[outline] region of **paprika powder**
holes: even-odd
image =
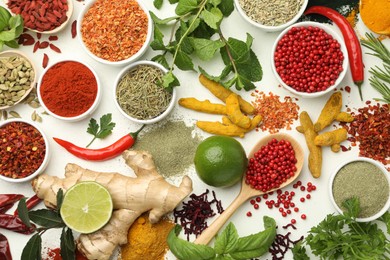
[[[76,61],[64,61],[56,64],[49,68],[43,75],[39,89],[39,94],[43,103],[50,112],[62,117],[73,117],[81,115],[91,107],[97,97],[98,88],[97,84],[97,80],[93,72],[85,65]]]

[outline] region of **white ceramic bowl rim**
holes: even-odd
[[[113,89],[113,93],[115,104],[119,111],[127,118],[137,123],[146,124],[152,124],[157,122],[161,120],[167,116],[172,110],[175,104],[176,100],[176,90],[177,89],[173,88],[172,95],[170,102],[166,110],[162,113],[156,117],[151,119],[147,119],[143,120],[132,117],[129,115],[124,111],[123,111],[118,102],[116,96],[116,91],[118,84],[123,76],[125,75],[125,73],[140,65],[148,65],[156,67],[163,71],[163,73],[167,73],[168,71],[165,67],[158,63],[153,61],[141,60],[143,61],[138,61],[131,64],[123,68],[119,73],[115,81],[115,85]]]
[[[141,57],[146,51],[149,46],[149,42],[151,41],[153,34],[153,22],[148,10],[144,4],[140,1],[136,1],[141,8],[145,13],[148,19],[148,26],[147,35],[144,43],[142,47],[138,51],[138,52],[126,59],[118,61],[110,61],[99,57],[90,51],[83,41],[82,37],[81,28],[83,19],[85,14],[89,9],[97,0],[92,0],[87,2],[84,7],[81,11],[78,18],[77,27],[77,37],[82,47],[91,57],[100,62],[104,64],[113,65],[117,65],[119,66],[128,64],[131,62],[135,61]]]
[[[46,167],[48,163],[50,156],[49,142],[46,135],[44,133],[42,129],[36,124],[27,120],[19,118],[15,118],[13,119],[9,119],[1,123],[0,124],[0,128],[1,128],[6,125],[13,122],[20,122],[28,124],[32,126],[38,130],[42,136],[44,140],[46,150],[44,159],[41,164],[39,168],[34,172],[28,176],[24,178],[15,179],[7,177],[0,175],[0,179],[1,179],[8,182],[19,183],[28,181],[34,178],[42,172]]]
[[[98,75],[92,67],[84,62],[78,60],[72,59],[68,59],[64,60],[60,60],[52,64],[46,68],[45,69],[40,76],[38,81],[37,90],[37,95],[41,105],[49,114],[56,118],[66,121],[77,121],[82,119],[93,112],[99,104],[101,96],[101,86]],[[43,78],[47,71],[57,64],[61,63],[65,63],[63,62],[77,62],[87,67],[93,74],[96,80],[97,84],[97,92],[95,100],[89,109],[83,113],[77,116],[71,117],[64,117],[56,114],[51,111],[47,108],[42,99],[40,92],[40,88]]]
[[[248,22],[254,26],[265,30],[274,31],[280,31],[296,22],[302,15],[304,12],[308,4],[308,0],[304,0],[302,5],[299,11],[298,12],[292,19],[285,23],[277,26],[264,25],[251,19],[242,8],[240,4],[239,3],[240,0],[234,0],[234,1],[236,8],[241,16]]]
[[[333,185],[334,179],[341,168],[351,163],[361,161],[370,163],[379,168],[381,171],[385,176],[387,180],[390,189],[390,178],[389,174],[384,166],[380,163],[372,159],[364,157],[359,157],[357,158],[353,158],[343,162],[336,169],[332,174],[329,180],[329,186],[328,184],[330,198],[333,205],[340,214],[344,213],[343,212],[339,206],[336,203],[333,196]],[[378,212],[372,216],[365,218],[356,218],[356,221],[361,222],[367,222],[372,221],[378,218],[384,214],[390,207],[390,193],[387,201],[382,209]]]
[[[300,96],[304,97],[313,98],[321,96],[330,92],[338,86],[345,76],[348,69],[348,54],[344,40],[341,37],[338,33],[330,27],[322,23],[309,21],[301,22],[292,25],[282,31],[275,41],[271,53],[271,66],[275,76],[278,80],[282,86],[294,94]],[[317,27],[323,29],[326,33],[330,34],[333,38],[337,40],[340,45],[340,48],[344,56],[343,65],[342,64],[343,70],[339,75],[334,85],[329,86],[326,90],[315,92],[310,93],[306,92],[300,92],[285,84],[277,72],[274,61],[274,54],[277,46],[282,37],[290,30],[294,27],[310,27],[308,26]]]

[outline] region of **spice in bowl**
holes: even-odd
[[[0,128],[0,173],[1,179],[9,180],[12,179],[24,179],[36,172],[41,168],[45,166],[44,160],[45,161],[47,150],[47,142],[41,132],[37,127],[22,120],[13,120],[4,123]]]
[[[91,112],[96,106],[100,92],[97,77],[93,70],[80,62],[68,60],[70,61],[61,61],[47,68],[39,80],[38,95],[40,102],[51,115],[61,119],[79,119]]]
[[[346,209],[341,204],[346,200],[355,197],[359,199],[361,211],[358,216],[360,221],[370,221],[380,216],[389,208],[390,202],[390,193],[388,172],[385,169],[380,163],[368,158],[358,158],[360,159],[350,161],[338,168],[332,177],[330,186],[332,201],[340,213]]]
[[[147,123],[146,121],[151,120],[149,123],[154,122],[155,119],[167,114],[172,107],[173,93],[164,88],[160,85],[164,74],[163,67],[158,66],[157,64],[145,62],[139,62],[133,64],[126,68],[120,73],[115,92],[116,102],[123,114],[139,123]]]

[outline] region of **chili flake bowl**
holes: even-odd
[[[24,124],[25,126],[32,127],[32,129],[36,130],[42,138],[44,143],[43,146],[45,149],[45,153],[42,161],[38,167],[35,167],[36,169],[25,177],[21,178],[13,178],[5,176],[2,174],[0,174],[0,179],[8,182],[17,183],[26,182],[31,180],[44,171],[49,161],[50,157],[49,141],[44,133],[41,128],[34,123],[23,119],[9,119],[5,121],[0,123],[0,136],[2,135],[1,130],[8,125],[12,123],[20,124]],[[18,153],[20,154],[22,150],[23,144],[23,140],[20,142],[15,142],[7,145],[7,150],[9,149],[12,153],[12,149],[18,149]],[[35,145],[31,149],[30,155],[40,150]],[[27,165],[32,165],[32,157],[28,157],[27,155],[23,157],[30,160]],[[16,158],[13,156],[6,161],[14,160]],[[20,164],[19,170],[22,170],[24,164]],[[3,156],[0,156],[0,161]],[[31,135],[27,136],[31,138]]]
[[[35,66],[31,59],[27,57],[24,53],[16,50],[6,51],[0,53],[0,59],[8,59],[14,57],[21,58],[27,62],[22,65],[22,68],[19,69],[20,65],[14,64],[10,67],[6,65],[4,69],[0,67],[0,98],[3,102],[0,102],[0,110],[9,108],[15,106],[26,98],[35,86],[37,81],[37,71]],[[20,95],[17,101],[12,101],[8,104],[1,104],[6,100],[4,96],[6,92],[10,93],[13,92],[16,96]],[[13,77],[19,88],[16,88],[16,84],[12,86],[6,86],[7,78],[5,78],[8,73],[11,74],[10,77]],[[20,82],[23,78],[27,79],[23,86]],[[16,70],[16,76],[12,76],[13,70]],[[15,65],[15,69],[10,69],[10,68]],[[12,82],[8,84],[12,84]],[[11,91],[9,90],[14,89]]]
[[[384,175],[384,182],[387,183],[387,194],[388,196],[386,201],[383,201],[383,207],[379,209],[376,213],[370,216],[366,217],[362,217],[356,218],[356,221],[361,222],[367,222],[372,221],[382,216],[390,207],[390,178],[389,173],[384,166],[380,163],[372,159],[364,157],[360,157],[356,158],[350,159],[340,164],[332,174],[329,180],[329,191],[330,199],[332,204],[341,215],[343,211],[336,201],[335,196],[335,184],[337,176],[345,166],[356,163],[367,163],[372,168],[369,170],[364,170],[370,174],[374,174],[370,170],[375,168],[379,173]],[[348,189],[348,187],[355,191],[359,193],[359,196],[371,191],[367,190],[362,190],[363,188],[356,185],[352,185],[352,182],[362,178],[355,170],[353,173],[353,179],[347,179],[348,183],[344,185],[340,182],[336,185],[343,187],[343,189]],[[360,182],[371,184],[368,180],[361,180]],[[377,191],[374,187],[371,188]],[[378,203],[378,200],[374,201]],[[344,170],[344,175],[346,175]],[[383,191],[386,193],[386,190]]]
[[[165,108],[156,115],[145,119],[134,116],[125,111],[126,109],[122,104],[122,107],[118,99],[118,91],[120,83],[124,77],[130,73],[138,68],[145,67],[150,67],[162,72],[162,75],[168,72],[167,69],[160,64],[152,61],[143,61],[138,61],[129,65],[123,69],[118,75],[115,81],[115,85],[113,94],[116,106],[123,116],[136,123],[145,124],[151,124],[156,123],[162,120],[170,114],[176,103],[176,90],[174,87],[170,96],[169,104],[166,105]],[[136,98],[135,100],[145,101],[141,98]],[[142,98],[144,94],[140,94]],[[132,105],[127,107],[133,107]],[[142,82],[138,84],[143,84]]]
[[[258,28],[267,32],[275,32],[280,31],[293,24],[301,17],[305,10],[307,6],[308,2],[308,0],[302,0],[302,3],[297,12],[292,18],[284,23],[282,23],[278,25],[267,25],[263,24],[256,19],[251,17],[252,15],[244,10],[245,8],[242,7],[242,3],[239,3],[243,1],[244,0],[234,0],[235,6],[238,12],[243,18],[246,21],[250,24]],[[263,8],[259,8],[251,7],[250,9],[256,12],[264,11]],[[247,1],[251,3],[249,4],[254,4],[257,2],[262,2],[260,1]],[[281,11],[279,10],[275,10],[275,13],[279,13]],[[272,16],[272,19],[271,18],[269,19],[274,21],[275,20]]]
[[[120,66],[127,65],[138,60],[148,49],[153,36],[153,22],[148,10],[142,1],[133,0],[129,1],[124,1],[116,0],[111,2],[117,1],[120,3],[136,4],[137,8],[144,13],[147,19],[147,26],[145,39],[142,43],[138,42],[140,35],[131,35],[131,31],[129,28],[125,28],[126,34],[119,38],[120,33],[118,31],[119,25],[124,24],[124,21],[118,21],[116,25],[112,25],[104,30],[105,35],[96,37],[91,33],[93,32],[96,34],[102,32],[102,28],[107,25],[97,24],[91,19],[86,20],[89,11],[95,4],[103,0],[93,0],[87,2],[78,17],[77,27],[77,37],[84,51],[92,58],[97,61],[106,65]],[[109,10],[116,15],[103,12],[107,10],[99,10],[103,14],[91,14],[90,17],[103,16],[110,20],[115,19],[109,17],[116,17],[120,18],[117,10]],[[137,14],[133,15],[132,11],[129,7],[126,10],[126,20],[141,16]],[[83,26],[89,26],[85,31],[92,34],[85,37],[89,42],[88,44],[83,37]],[[137,46],[138,50],[133,53],[127,53],[133,51],[130,45],[141,44],[141,46]],[[88,45],[96,47],[95,52],[88,46]],[[115,46],[109,44],[111,41]],[[104,23],[103,19],[99,22]],[[127,40],[127,43],[121,42]],[[119,56],[114,58],[114,55]],[[113,31],[115,27],[117,30]],[[94,53],[98,52],[99,54]]]
[[[342,81],[348,69],[348,53],[343,39],[328,25],[316,22],[311,22],[302,22],[292,25],[284,30],[277,38],[273,46],[271,53],[271,67],[276,78],[283,87],[296,95],[306,98],[316,98],[327,94],[335,89]],[[336,79],[327,79],[331,82],[335,81],[324,90],[313,92],[309,92],[299,91],[284,82],[278,72],[278,69],[276,68],[275,55],[276,54],[278,45],[284,36],[292,30],[296,30],[301,28],[310,29],[321,29],[338,43],[340,54],[343,58],[341,67],[342,71],[338,71],[339,73]],[[298,55],[302,55],[305,57],[299,57],[298,69],[302,70],[302,72],[306,74],[299,79],[306,80],[313,76],[313,72],[311,72],[307,69],[305,67],[308,63],[311,67],[317,59],[322,59],[323,55],[330,55],[333,53],[329,50],[323,52],[323,54],[314,53],[313,49],[302,54],[298,52]],[[315,66],[320,66],[317,70],[325,71],[325,65],[328,67],[328,71],[332,72],[332,68],[330,68],[330,60],[328,57],[328,63],[318,64]],[[323,84],[325,77],[318,79],[319,84]],[[302,46],[291,46],[299,50],[303,48]],[[288,41],[295,42],[293,44],[298,44],[296,40],[288,39]],[[329,40],[321,41],[329,45]],[[285,73],[291,75],[293,72],[287,72]],[[305,87],[308,86],[309,82],[304,84]],[[287,58],[284,54],[282,58],[283,59]],[[308,57],[311,55],[318,56],[316,57]],[[336,52],[336,46],[332,49]],[[287,64],[291,62],[283,61]],[[315,48],[311,46],[307,48]],[[304,68],[307,71],[303,71]],[[294,54],[297,53],[293,51]],[[307,46],[310,46],[306,43]]]
[[[38,80],[37,91],[37,95],[40,103],[47,113],[60,120],[71,122],[76,122],[84,119],[90,116],[95,111],[101,100],[101,84],[97,74],[92,67],[85,63],[77,60],[61,60],[52,64],[45,69]],[[76,105],[80,105],[82,108],[76,108]],[[46,79],[49,83],[46,84]]]

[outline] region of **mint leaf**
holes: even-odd
[[[154,23],[159,25],[163,25],[169,23],[169,22],[174,20],[178,18],[179,17],[175,16],[163,19],[158,18],[154,13],[150,11],[151,12],[149,12]],[[156,28],[157,27],[153,28],[156,29]]]
[[[229,38],[226,44],[227,47],[234,61],[245,61],[249,59],[250,54],[250,50],[245,42],[242,41],[234,38]],[[227,65],[231,63],[229,56],[226,49],[222,47],[221,51],[221,55],[225,65]]]
[[[165,57],[165,55],[162,54],[154,56],[151,60],[159,63],[165,67],[167,69],[169,69],[169,65]]]
[[[225,67],[219,76],[213,76],[207,73],[203,68],[199,67],[199,71],[207,78],[214,81],[218,82],[222,84],[221,81],[223,79],[227,77],[232,71],[232,67],[233,66],[229,65]]]
[[[207,2],[215,7],[216,7],[223,1],[221,0],[210,0]]]
[[[225,17],[228,17],[234,10],[234,1],[232,0],[225,0],[221,1],[221,2],[219,6],[218,6],[221,11]]]
[[[30,260],[32,259],[37,260],[41,260],[41,248],[42,240],[40,234],[36,233],[38,234],[33,235],[30,239],[26,244],[22,252],[21,259],[22,260]]]
[[[163,1],[164,0],[154,0],[153,3],[155,8],[160,9],[162,7]]]
[[[162,86],[167,89],[170,90],[172,90],[174,86],[175,87],[180,85],[180,84],[178,80],[173,74],[170,70],[169,72],[165,74],[162,78]]]
[[[179,238],[177,237],[182,229],[180,225],[176,225],[170,232],[168,236],[167,241],[169,247],[172,253],[180,260],[199,260],[214,259],[215,255],[214,249],[206,245],[198,245]]]
[[[196,9],[197,9],[198,5],[197,0],[180,0],[178,3],[177,8],[176,6],[175,13],[178,15],[183,15],[192,11]]]
[[[219,27],[222,20],[223,16],[222,12],[217,8],[214,7],[209,10],[203,10],[201,14],[201,16],[204,20],[207,25],[216,30],[218,30]]]
[[[236,247],[236,244],[238,240],[238,236],[237,231],[233,223],[231,221],[222,232],[219,236],[216,237],[214,245],[215,250],[217,254],[226,254],[234,251]]]
[[[159,28],[155,26],[154,31],[154,38],[150,45],[153,50],[166,50],[166,48],[163,41],[163,35]]]
[[[211,60],[215,54],[220,48],[224,46],[224,43],[219,40],[214,40],[216,41],[205,39],[203,39],[191,37],[192,38],[189,38],[197,56],[202,60],[207,61]]]
[[[175,60],[175,64],[179,69],[184,70],[194,70],[194,65],[191,58],[188,54],[183,51],[178,50],[176,58]]]
[[[56,228],[65,226],[60,216],[54,211],[46,209],[40,209],[38,210],[30,211],[28,214],[29,218],[35,223],[45,228]]]
[[[28,209],[26,203],[26,198],[21,198],[19,202],[17,208],[17,210],[19,217],[22,221],[27,227],[32,227],[29,216],[28,211]]]

